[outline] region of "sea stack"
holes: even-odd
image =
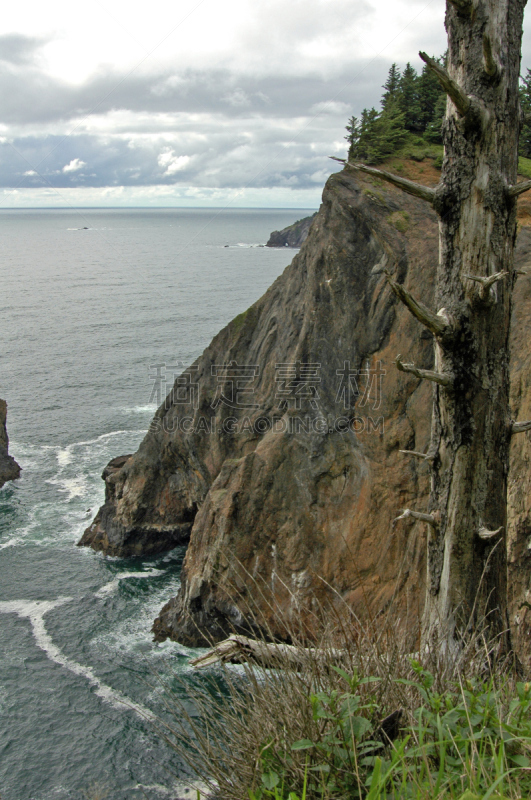
[[[0,489],[6,482],[14,480],[20,477],[21,468],[14,459],[8,454],[9,441],[6,427],[7,407],[6,400],[0,399]]]

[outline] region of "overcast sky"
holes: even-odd
[[[444,0],[170,0],[153,0],[136,5],[127,0],[90,0],[85,4],[68,0],[21,0],[3,6],[0,27],[0,200],[1,206],[166,205],[317,207],[326,176],[335,168],[328,155],[345,155],[344,127],[349,117],[380,101],[381,85],[393,60],[403,67],[408,60],[420,71],[419,48],[437,56],[445,50]],[[531,32],[524,27],[523,71],[531,62]]]

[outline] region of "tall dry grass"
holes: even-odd
[[[299,669],[286,662],[273,669],[264,664],[218,665],[191,680],[165,682],[164,693],[167,717],[158,730],[194,774],[203,780],[218,800],[258,800],[269,797],[275,800],[316,800],[412,798],[433,800],[468,797],[531,797],[531,685],[522,683],[514,657],[500,651],[500,640],[488,641],[486,630],[476,630],[451,655],[436,645],[425,653],[408,653],[414,620],[404,629],[388,610],[387,616],[358,616],[335,596],[330,602],[286,616],[256,582],[255,591],[261,602],[250,610],[252,630],[261,632],[264,642],[273,642],[279,635],[299,650]],[[265,615],[256,609],[268,603]]]

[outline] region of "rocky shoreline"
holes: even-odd
[[[276,231],[272,232],[266,246],[274,248],[279,247],[300,248],[308,236],[311,225],[318,213],[316,213],[300,220],[285,228],[280,231]]]

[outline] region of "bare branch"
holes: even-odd
[[[491,40],[488,34],[484,32],[483,37],[483,51],[484,67],[485,71],[489,77],[494,78],[499,74],[500,70],[493,53]]]
[[[416,368],[413,364],[401,362],[399,353],[395,360],[395,364],[398,370],[403,372],[412,374],[418,378],[425,379],[435,382],[448,388],[452,387],[453,383],[453,380],[451,376],[445,373],[440,373],[430,370]]]
[[[387,280],[394,293],[403,303],[417,320],[427,327],[434,335],[441,335],[448,329],[448,321],[442,316],[436,314],[421,302],[416,300],[404,287],[397,283],[387,273]]]
[[[367,166],[361,163],[354,163],[331,156],[330,158],[354,170],[363,172],[393,184],[407,193],[420,198],[428,202],[433,205],[435,194],[434,189],[398,176],[388,172]]]
[[[464,275],[464,277],[470,280],[481,283],[484,289],[488,289],[495,283],[501,280],[509,275],[508,271],[501,271],[487,277],[476,276],[470,275]]]
[[[411,509],[405,509],[400,516],[394,519],[392,526],[394,528],[397,522],[403,520],[407,519],[411,519],[423,521],[429,524],[433,527],[437,527],[438,522],[435,516],[431,514],[427,514],[410,510]]]
[[[526,270],[516,270],[515,273],[516,275],[520,275],[525,276],[529,274]]]
[[[511,434],[515,434],[531,430],[531,420],[527,421],[513,422],[511,430]]]
[[[508,193],[509,197],[513,197],[513,198],[517,197],[521,194],[531,189],[531,180],[527,180],[508,187]]]
[[[462,277],[481,284],[480,296],[482,300],[487,300],[490,296],[490,289],[495,283],[509,276],[508,271],[500,271],[487,277],[475,276],[466,274]]]
[[[472,104],[471,100],[461,87],[450,77],[445,69],[435,60],[431,58],[425,53],[421,51],[418,55],[434,73],[438,79],[441,85],[444,90],[452,100],[458,112],[461,116],[465,116],[470,109]]]
[[[420,458],[427,461],[434,461],[434,456],[429,454],[425,454],[417,451],[407,450],[399,450],[400,453],[413,456],[414,457]]]
[[[491,531],[484,527],[481,527],[478,531],[478,536],[483,540],[488,540],[493,538],[503,532],[504,527],[502,526],[496,530]]]

